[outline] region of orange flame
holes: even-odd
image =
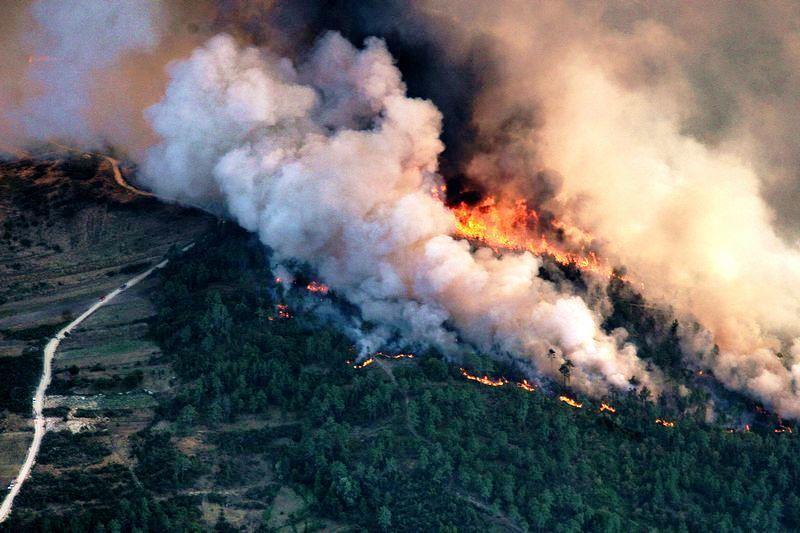
[[[523,379],[523,381],[517,383],[517,386],[522,389],[529,392],[533,392],[537,389],[525,379]]]
[[[599,412],[603,412],[606,411],[610,413],[616,413],[616,409],[608,404],[604,403],[601,403],[600,407]]]
[[[362,369],[374,363],[375,359],[371,357],[362,362],[354,365],[353,368],[356,369]]]
[[[316,293],[324,295],[328,294],[329,290],[328,286],[322,283],[315,281],[311,281],[306,287],[307,290],[313,293]]]
[[[562,395],[563,396],[559,396],[559,400],[575,408],[582,408],[582,403],[576,401],[566,396]]]
[[[534,209],[529,209],[525,200],[518,200],[512,205],[497,202],[491,195],[473,207],[463,203],[451,209],[456,218],[456,229],[458,236],[483,243],[496,251],[501,249],[531,252],[535,255],[549,255],[557,262],[564,265],[574,265],[582,269],[608,276],[615,275],[613,269],[598,258],[594,251],[588,250],[593,238],[587,231],[553,220],[548,225],[581,251],[577,252],[567,250],[566,246],[549,241],[543,230],[538,214]]]
[[[495,379],[493,379],[485,375],[482,377],[469,374],[464,368],[460,368],[461,375],[467,379],[473,381],[489,386],[496,387],[502,386],[507,384],[508,380],[502,377]]]
[[[277,304],[277,308],[278,318],[283,319],[291,319],[292,317],[287,304]]]
[[[774,429],[774,433],[793,433],[792,429],[790,427],[782,425],[779,425],[779,427]]]
[[[655,422],[655,423],[664,427],[675,427],[675,422],[667,421],[663,419],[657,418]]]
[[[380,352],[378,352],[374,355],[390,359],[395,359],[393,360],[404,359],[412,359],[416,356],[411,353],[400,353],[391,355]]]

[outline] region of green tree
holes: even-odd
[[[381,531],[389,531],[391,527],[392,523],[392,515],[390,509],[385,505],[380,507],[378,511],[377,520],[378,526]]]

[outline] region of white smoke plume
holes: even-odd
[[[489,36],[498,50],[499,76],[476,100],[474,119],[480,131],[490,131],[521,109],[534,109],[537,121],[512,141],[476,158],[470,169],[486,176],[494,193],[517,185],[496,180],[484,166],[522,151],[528,176],[541,169],[556,169],[562,180],[553,205],[570,206],[560,214],[595,234],[604,254],[627,268],[628,275],[648,299],[667,304],[687,323],[697,320],[705,328],[701,334],[686,325],[682,330],[693,363],[712,370],[724,384],[758,398],[785,416],[800,417],[800,248],[782,237],[777,228],[797,234],[796,197],[799,149],[793,115],[798,102],[796,83],[800,67],[798,23],[800,12],[795,4],[680,3],[662,9],[652,3],[614,2],[589,5],[566,2],[530,3],[506,0],[483,6],[459,0],[427,0],[423,8],[447,36],[442,39],[457,57],[468,42]]]
[[[548,372],[547,352],[552,347],[575,364],[571,385],[589,394],[602,395],[612,387],[626,391],[633,375],[653,392],[661,389],[659,374],[646,371],[633,346],[600,330],[598,317],[580,297],[559,292],[554,285],[537,277],[540,261],[529,253],[497,256],[489,249],[472,250],[467,242],[454,239],[454,216],[430,191],[438,182],[437,157],[444,148],[439,138],[441,115],[430,102],[405,96],[405,86],[382,40],[371,38],[360,52],[335,32],[321,38],[307,61],[298,67],[255,48],[242,48],[228,35],[219,35],[169,70],[172,78],[164,99],[146,113],[161,141],[149,151],[145,168],[146,184],[161,196],[198,203],[218,202],[245,228],[254,232],[282,258],[296,258],[314,265],[325,282],[359,307],[364,318],[378,325],[377,335],[361,341],[380,343],[397,336],[421,346],[432,346],[457,357],[462,339],[487,352],[506,353],[531,360],[541,372]]]

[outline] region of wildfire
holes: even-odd
[[[485,375],[482,377],[469,374],[464,368],[460,368],[461,375],[467,379],[473,381],[489,386],[496,387],[502,386],[507,384],[508,380],[502,377],[495,379],[493,379]]]
[[[663,419],[657,418],[655,422],[655,423],[664,427],[675,427],[675,422],[668,421]]]
[[[316,293],[323,295],[327,295],[329,291],[329,287],[322,283],[316,281],[312,281],[305,287],[309,292]]]
[[[781,424],[781,425],[773,430],[775,434],[776,433],[793,433],[792,429],[789,427]]]
[[[517,383],[517,386],[528,392],[533,392],[537,389],[525,379],[523,379],[523,381]]]
[[[576,401],[566,396],[562,395],[560,397],[559,395],[559,400],[575,408],[582,408],[582,403]]]
[[[400,353],[391,355],[379,352],[374,355],[390,359],[396,360],[401,359],[412,359],[416,356],[411,353]]]
[[[374,363],[375,359],[371,357],[367,359],[360,363],[355,364],[353,367],[355,369],[362,369]]]
[[[608,404],[604,403],[601,403],[600,407],[599,412],[603,412],[605,411],[611,413],[616,413],[616,409]]]
[[[463,203],[451,209],[456,217],[456,225],[458,236],[481,242],[496,250],[503,249],[528,251],[536,255],[551,255],[558,263],[566,265],[571,264],[583,269],[609,276],[613,275],[613,269],[608,265],[601,262],[593,251],[586,250],[593,240],[589,233],[554,220],[548,222],[548,227],[560,233],[582,250],[578,253],[569,251],[557,243],[551,242],[546,236],[538,214],[535,210],[529,209],[525,200],[518,200],[512,205],[498,203],[494,197],[487,197],[479,205],[469,206]]]
[[[275,307],[277,307],[278,318],[283,319],[291,319],[292,317],[287,304],[279,304]]]

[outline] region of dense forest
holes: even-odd
[[[401,531],[692,531],[790,530],[800,528],[800,443],[793,433],[775,433],[766,423],[746,433],[708,422],[688,398],[680,407],[650,400],[644,395],[621,391],[611,399],[614,409],[601,409],[601,403],[572,395],[573,406],[558,399],[567,389],[531,390],[515,385],[514,369],[477,356],[457,365],[432,352],[401,359],[377,356],[369,366],[353,365],[354,347],[336,324],[309,310],[321,298],[337,306],[336,294],[310,294],[305,285],[312,279],[303,269],[291,289],[276,282],[263,247],[242,232],[225,225],[165,268],[150,332],[166,353],[181,382],[176,396],[162,399],[159,422],[137,436],[133,471],[107,466],[102,477],[76,474],[74,479],[36,479],[19,497],[24,509],[40,509],[55,485],[61,490],[54,496],[67,502],[74,491],[96,491],[95,505],[65,519],[15,511],[5,530],[123,532],[203,530],[194,500],[178,492],[213,468],[174,447],[175,436],[209,431],[223,459],[212,470],[220,488],[249,474],[241,457],[258,455],[270,464],[274,477],[252,498],[263,504],[265,532],[277,487],[289,485],[309,498],[312,515],[294,529],[319,529],[318,519],[330,519],[352,530]],[[659,338],[647,347],[655,364],[674,368],[674,330],[668,321]],[[270,416],[278,410],[284,423],[215,434],[215,429],[245,416]],[[91,451],[49,435],[43,447],[43,461]],[[472,373],[511,380],[503,386],[488,386],[464,378],[460,365]],[[616,326],[634,322],[640,330],[649,326],[619,310],[609,320]],[[221,514],[216,530],[235,530]]]

